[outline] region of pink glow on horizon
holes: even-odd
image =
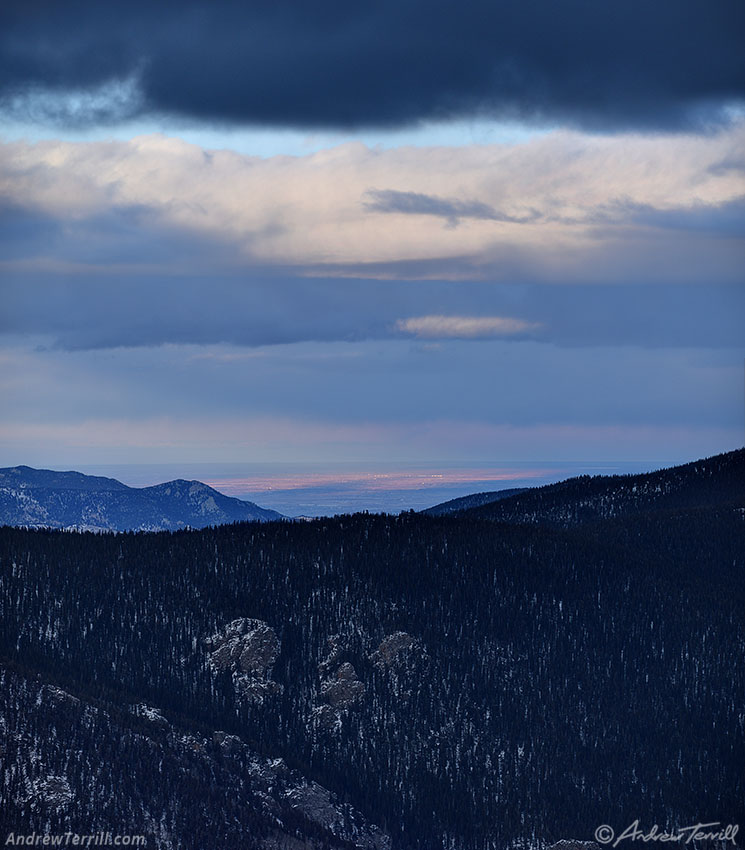
[[[509,482],[526,479],[543,478],[557,475],[558,469],[526,469],[504,468],[489,469],[477,468],[473,469],[465,468],[453,470],[406,470],[387,472],[373,472],[319,473],[315,472],[262,475],[240,478],[207,479],[204,483],[227,495],[235,495],[243,493],[262,493],[280,490],[291,490],[338,485],[357,485],[366,491],[403,490],[416,490],[453,485],[500,481]]]

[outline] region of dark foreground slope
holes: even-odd
[[[509,488],[504,490],[476,493],[442,502],[420,512],[430,516],[440,516],[455,513],[488,504],[503,499],[512,497],[520,493],[525,492],[526,488]]]
[[[0,822],[4,841],[31,833],[61,835],[70,832],[83,836],[99,834],[144,836],[147,847],[189,847],[226,850],[305,847],[311,850],[347,850],[354,846],[368,850],[387,850],[391,843],[382,831],[318,784],[311,783],[280,760],[263,758],[234,735],[174,725],[157,711],[143,704],[126,705],[81,699],[22,668],[0,665],[0,713],[4,743],[3,755],[5,767]],[[302,846],[293,840],[302,835]]]
[[[581,476],[541,487],[528,489],[510,497],[467,508],[472,516],[513,523],[536,523],[565,527],[603,519],[644,514],[653,511],[688,509],[703,505],[745,507],[745,448],[683,465],[644,474],[605,476]]]
[[[266,521],[282,518],[277,512],[261,508],[253,503],[226,496],[198,481],[177,480],[145,488],[132,488],[114,479],[86,475],[76,472],[57,472],[20,466],[0,470],[0,525],[11,525],[28,527],[71,528],[82,530],[174,530],[187,527],[200,528],[210,525],[256,520]]]
[[[631,515],[567,529],[509,525],[471,517],[357,516],[311,522],[240,525],[177,533],[102,535],[0,529],[0,651],[29,695],[5,704],[0,725],[19,741],[3,763],[3,816],[38,831],[48,822],[145,831],[157,847],[209,848],[194,824],[230,823],[230,846],[266,846],[267,812],[253,797],[264,792],[275,801],[276,829],[310,842],[319,821],[291,824],[287,813],[309,818],[303,799],[276,780],[271,793],[257,785],[248,761],[285,759],[295,788],[314,781],[338,796],[325,816],[334,823],[333,807],[348,803],[358,812],[345,834],[327,827],[326,839],[364,848],[378,825],[400,850],[539,848],[563,838],[590,839],[600,823],[623,829],[633,821],[672,829],[701,821],[743,822],[745,739],[742,717],[745,586],[745,516],[703,488],[699,504]],[[116,728],[101,728],[36,695],[34,675],[105,711],[130,732],[134,704],[158,708],[134,710],[143,740],[115,748]],[[115,815],[107,793],[90,793],[90,770],[117,759]],[[174,778],[169,802],[150,802],[163,763]],[[239,737],[245,761],[229,762],[218,731]],[[49,801],[49,777],[66,780],[71,796],[54,808]],[[244,783],[246,793],[229,808],[230,782]],[[164,815],[167,835],[152,825]]]

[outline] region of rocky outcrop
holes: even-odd
[[[255,703],[262,703],[267,696],[282,693],[282,685],[271,680],[270,672],[280,653],[281,644],[274,630],[263,621],[246,618],[239,618],[229,623],[220,631],[205,641],[209,651],[209,662],[215,671],[228,671],[232,674],[236,692],[239,696]]]
[[[414,637],[403,631],[399,631],[385,637],[380,643],[376,652],[371,655],[371,659],[380,669],[398,669],[405,666],[415,657],[421,654],[421,649]]]
[[[53,685],[48,684],[43,686],[42,691],[44,697],[54,703],[62,705],[76,706],[80,703],[79,699],[60,688]]]
[[[391,842],[389,837],[374,825],[366,826],[362,832],[355,825],[356,814],[349,805],[340,805],[329,791],[316,783],[311,783],[294,787],[286,793],[285,798],[292,808],[300,812],[312,822],[338,836],[353,840],[355,846],[364,850],[390,850]]]
[[[144,719],[163,729],[169,728],[170,724],[158,708],[150,706],[144,703],[141,703],[130,706],[130,712],[136,716]]]
[[[73,794],[69,783],[65,777],[56,775],[50,775],[45,777],[41,777],[34,781],[30,792],[24,802],[28,804],[34,809],[57,810],[65,810],[73,800]]]
[[[352,664],[346,661],[338,667],[334,677],[323,681],[321,685],[321,696],[330,706],[341,708],[347,708],[361,700],[365,692],[365,685],[358,677]]]
[[[378,667],[384,668],[399,667],[403,665],[411,654],[411,650],[416,642],[413,637],[405,632],[395,632],[382,639],[377,650],[370,657],[374,664]]]
[[[406,632],[398,631],[387,636],[381,641],[376,651],[369,656],[378,671],[383,674],[383,678],[394,697],[402,703],[407,703],[427,678],[428,656],[421,642]]]
[[[328,653],[324,659],[318,665],[319,674],[324,677],[328,675],[332,670],[338,667],[345,649],[345,641],[341,635],[336,634],[329,637],[326,642]]]
[[[328,653],[317,666],[321,679],[318,698],[311,714],[311,721],[314,731],[329,734],[340,734],[343,727],[343,719],[348,713],[349,709],[361,703],[366,691],[366,684],[360,680],[352,663],[341,659],[350,652],[349,640],[342,635],[336,634],[328,638],[327,643]]]

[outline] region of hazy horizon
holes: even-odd
[[[44,467],[60,471],[74,471],[116,479],[131,487],[146,487],[176,479],[198,480],[226,495],[255,503],[288,516],[326,516],[363,511],[393,513],[409,510],[420,510],[448,500],[476,493],[520,487],[540,486],[580,475],[609,475],[647,472],[695,459],[690,458],[678,461],[536,461],[484,462],[480,464],[406,463],[395,464],[315,463],[248,463],[122,464],[85,464],[69,467]]]

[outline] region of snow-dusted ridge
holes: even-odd
[[[250,502],[227,496],[198,481],[176,480],[144,488],[132,488],[114,479],[84,475],[78,472],[59,472],[19,466],[0,470],[0,524],[33,528],[58,528],[85,531],[154,531],[204,527],[242,521],[266,521],[282,519],[281,514]]]

